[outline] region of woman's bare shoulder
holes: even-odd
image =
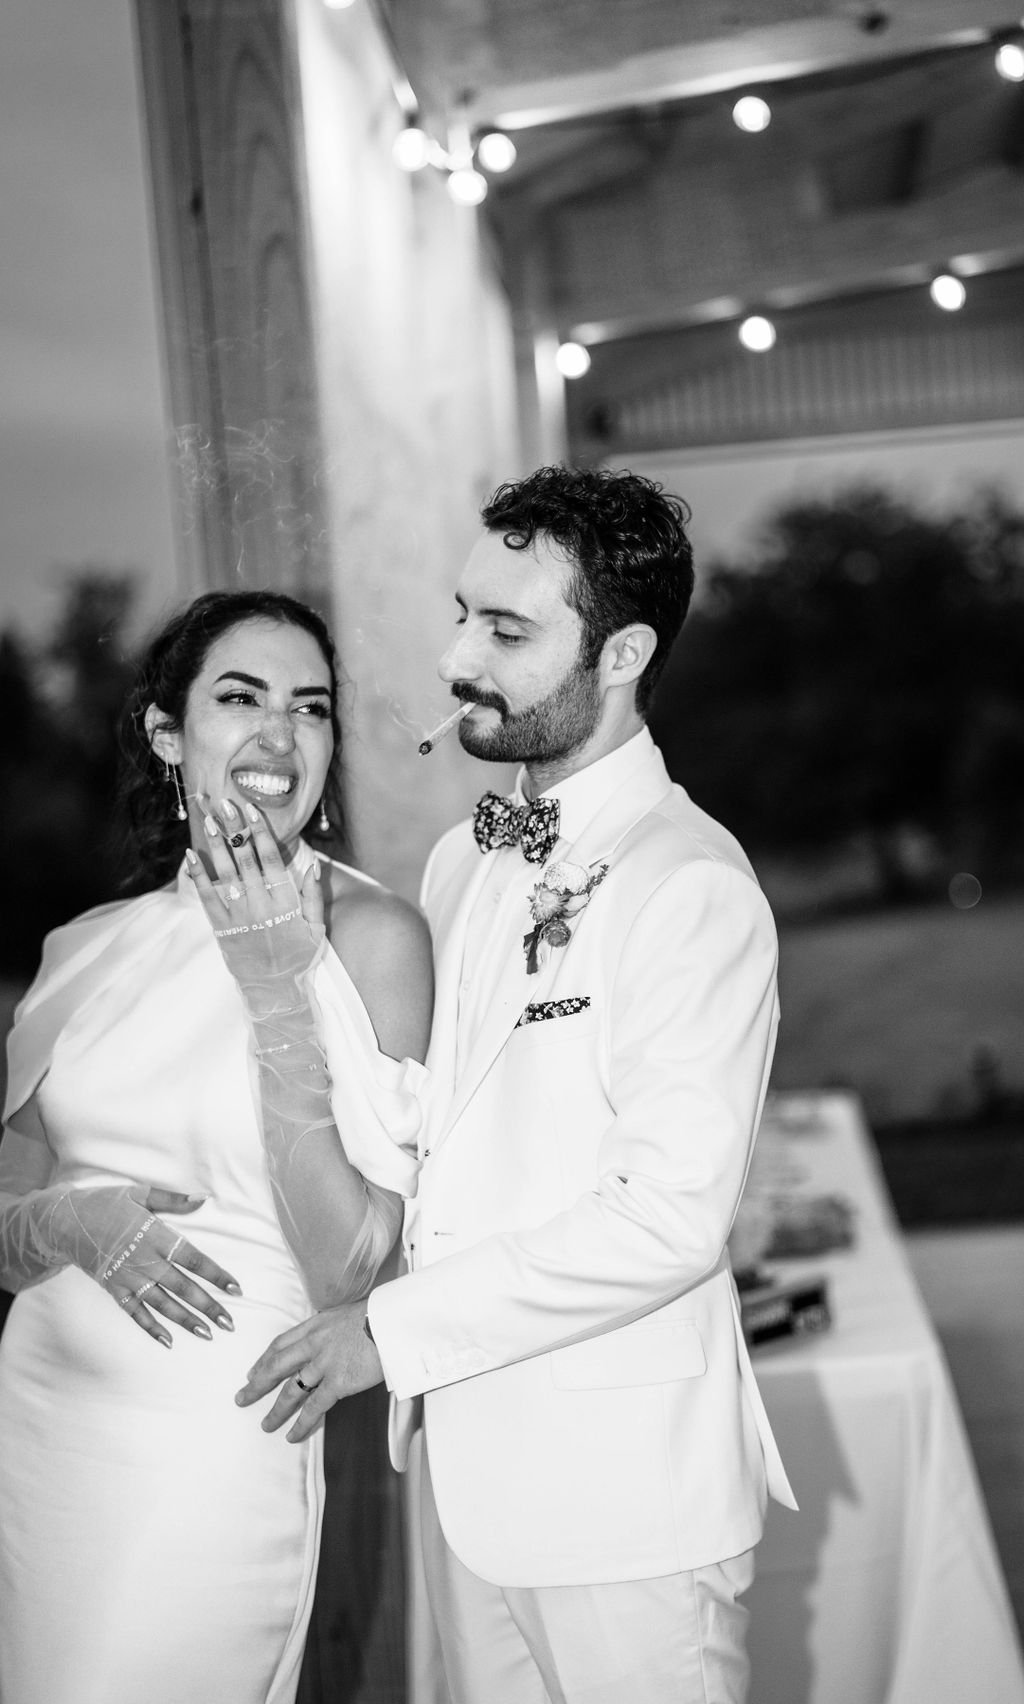
[[[331,898],[324,914],[328,937],[367,1010],[381,1050],[396,1059],[425,1057],[433,1000],[433,968],[431,939],[427,923],[417,907],[393,892],[354,873],[331,865],[326,870]]]
[[[323,865],[328,891],[325,895],[325,922],[329,939],[345,963],[346,953],[372,951],[377,955],[388,956],[389,952],[417,952],[430,943],[429,930],[423,915],[414,904],[373,880],[343,866],[331,863]]]

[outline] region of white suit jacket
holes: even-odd
[[[554,857],[588,867],[607,862],[608,874],[572,925],[572,939],[531,976],[518,939],[491,993],[474,1048],[455,1075],[455,1034],[467,922],[494,855],[480,855],[467,821],[442,838],[429,862],[423,891],[437,958],[432,1107],[425,1125],[419,1188],[404,1230],[408,1273],[372,1293],[369,1318],[392,1393],[391,1459],[403,1467],[420,1395],[434,1493],[443,1530],[456,1555],[477,1574],[497,1584],[536,1586],[639,1579],[701,1566],[741,1553],[759,1539],[768,1492],[795,1507],[749,1364],[725,1244],[746,1176],[772,1055],[777,1019],[775,930],[769,909],[737,842],[672,783],[647,732],[633,741],[637,759],[574,844],[560,843]],[[563,1015],[520,1025],[527,1003],[564,1002]]]

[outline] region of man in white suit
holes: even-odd
[[[748,1688],[742,1603],[769,1493],[794,1506],[747,1358],[725,1245],[751,1157],[777,1029],[776,942],[772,917],[739,844],[671,782],[643,719],[655,682],[685,614],[694,580],[683,505],[633,474],[548,468],[494,494],[457,591],[457,632],[439,668],[456,698],[472,704],[459,735],[471,755],[523,764],[512,801],[490,795],[434,848],[422,894],[436,943],[437,1000],[418,1194],[406,1217],[406,1274],[278,1339],[254,1369],[245,1401],[284,1383],[266,1426],[298,1416],[290,1436],[305,1437],[336,1398],[386,1378],[392,1397],[392,1460],[401,1468],[421,1413],[424,1433],[422,1532],[427,1585],[453,1704],[740,1704]]]

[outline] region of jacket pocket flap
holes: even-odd
[[[613,1388],[666,1383],[700,1376],[706,1372],[706,1358],[700,1334],[694,1321],[677,1320],[656,1325],[634,1324],[552,1352],[551,1363],[554,1385],[561,1389]]]

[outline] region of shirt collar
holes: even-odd
[[[544,792],[537,797],[557,800],[560,808],[560,837],[574,842],[602,808],[655,748],[649,729],[645,726],[622,745]],[[527,803],[523,788],[525,769],[517,776],[514,798],[517,804]]]

